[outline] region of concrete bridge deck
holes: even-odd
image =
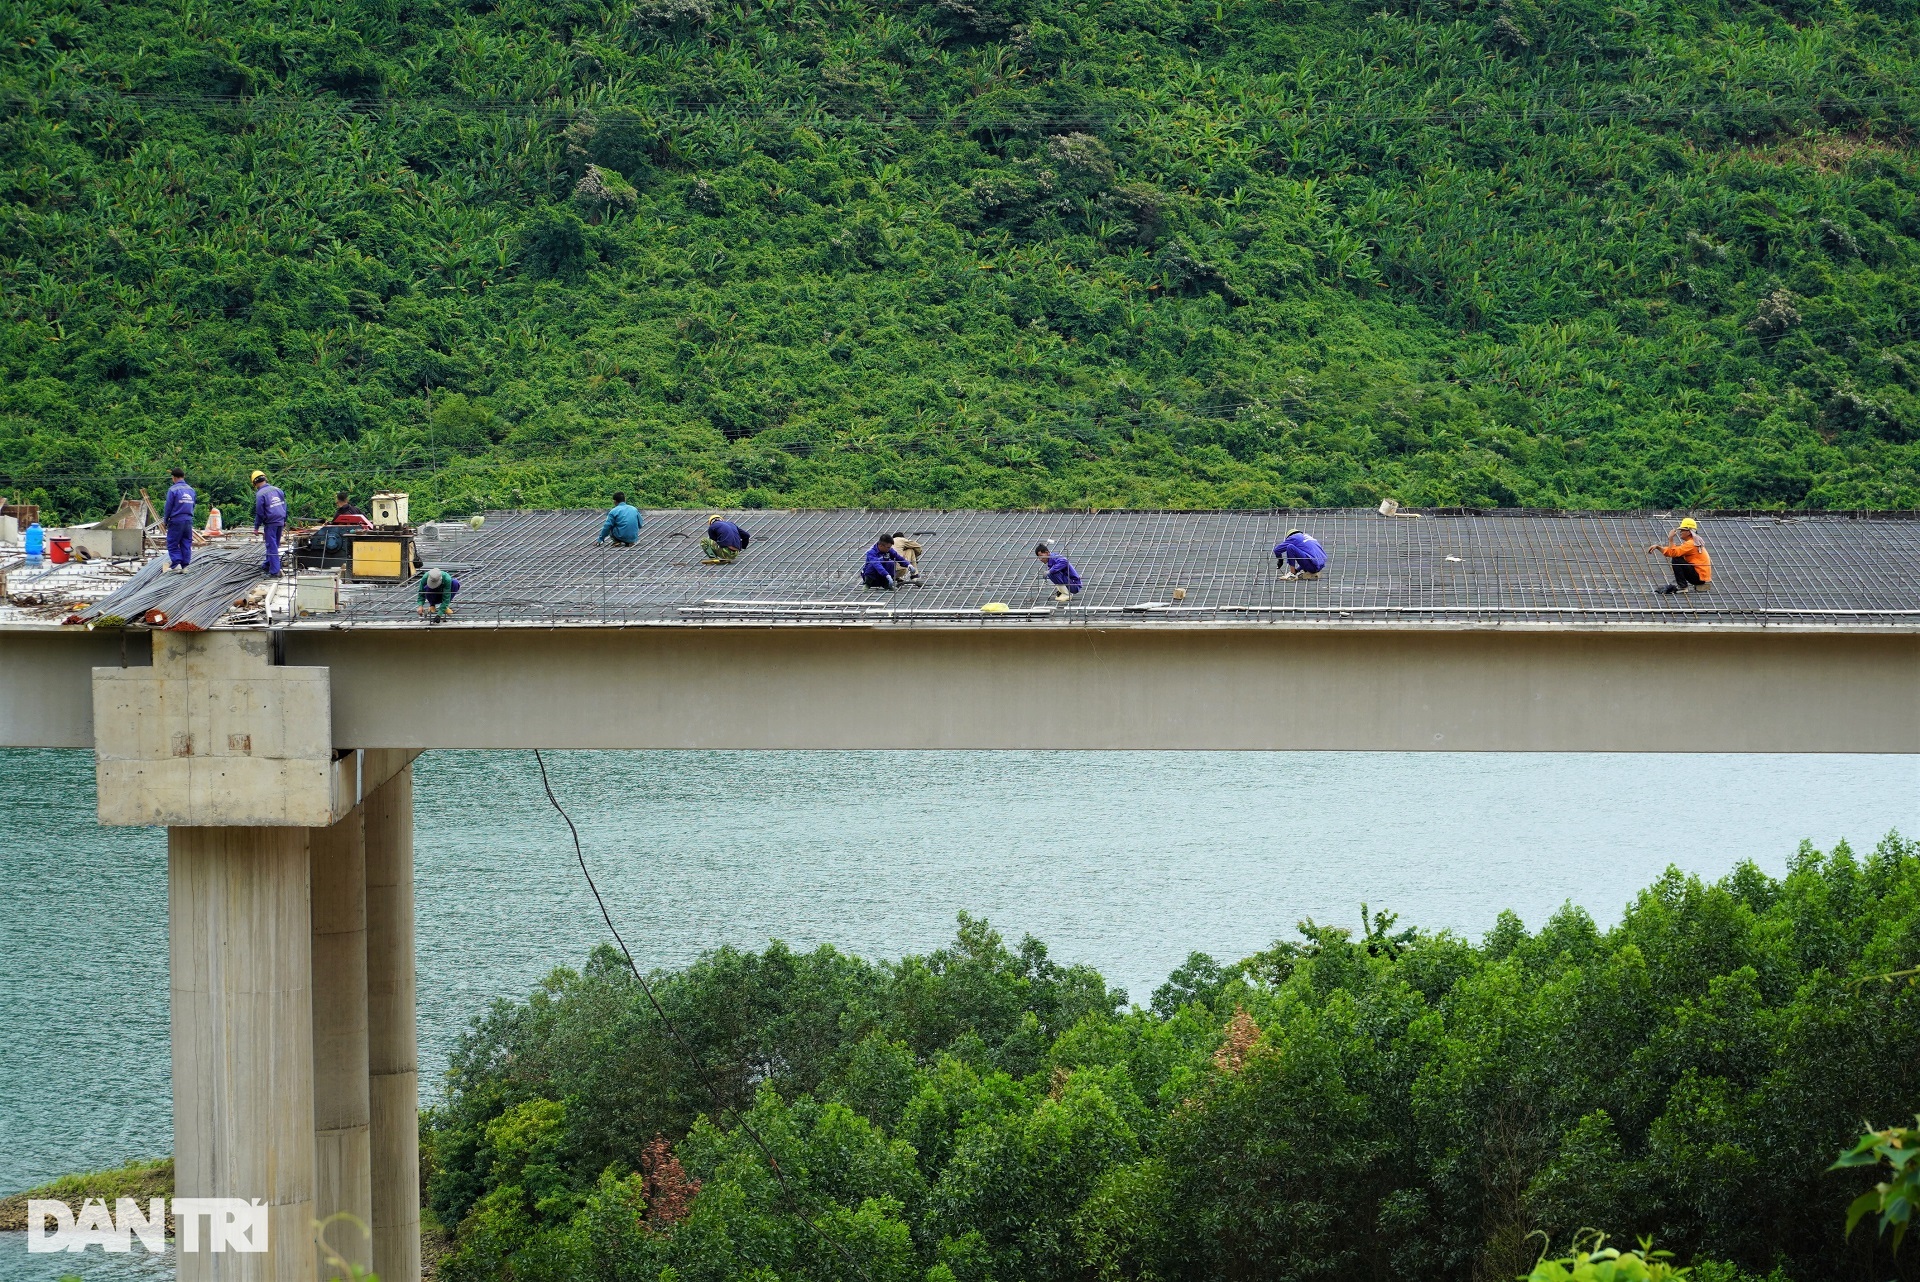
[[[1304,623],[1363,625],[1534,623],[1560,626],[1816,624],[1879,627],[1920,627],[1920,518],[1703,515],[1701,531],[1715,564],[1711,591],[1664,598],[1652,590],[1671,579],[1667,560],[1645,553],[1676,524],[1680,514],[1508,513],[1395,517],[1348,509],[1306,512],[1181,512],[775,511],[730,513],[752,535],[749,548],[732,566],[701,565],[704,511],[650,511],[637,547],[595,546],[600,511],[491,513],[479,531],[421,543],[424,560],[451,569],[463,582],[458,618],[469,625],[727,623],[1030,626]],[[857,577],[862,555],[880,533],[904,531],[924,545],[924,585],[893,593],[864,588]],[[1295,525],[1317,536],[1330,553],[1329,571],[1316,581],[1281,581],[1270,549]],[[413,587],[361,590],[333,624],[412,623]],[[1032,554],[1040,538],[1073,561],[1087,586],[1070,604],[1057,606]],[[981,615],[988,601],[1005,602],[1013,614]]]

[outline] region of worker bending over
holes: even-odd
[[[162,573],[184,573],[190,564],[197,493],[185,480],[183,469],[176,467],[171,470],[172,483],[167,490],[163,512],[169,565]]]
[[[1682,520],[1677,528],[1669,532],[1666,546],[1649,546],[1648,553],[1666,555],[1670,559],[1675,582],[1656,589],[1660,594],[1672,594],[1707,589],[1712,579],[1711,559],[1698,535],[1697,521],[1690,517]]]
[[[613,495],[614,504],[607,513],[596,542],[604,542],[610,538],[618,545],[631,547],[637,544],[639,533],[643,525],[643,519],[637,508],[627,502],[625,493],[616,491]]]
[[[862,582],[868,587],[892,589],[913,569],[905,557],[895,550],[893,535],[883,534],[866,553],[861,574]]]
[[[452,602],[461,587],[456,577],[437,567],[426,571],[420,581],[417,614],[424,617],[431,611],[436,621],[450,616],[452,612]]]
[[[1045,564],[1044,577],[1056,587],[1055,597],[1059,600],[1066,600],[1069,596],[1077,594],[1082,590],[1083,583],[1081,577],[1066,557],[1053,554],[1048,543],[1042,542],[1036,546],[1035,555]]]
[[[1317,578],[1328,564],[1324,547],[1313,537],[1295,528],[1289,531],[1283,541],[1274,548],[1278,568],[1284,579]]]
[[[251,473],[250,480],[255,492],[253,509],[255,530],[262,535],[265,543],[265,557],[261,568],[264,573],[277,578],[281,573],[280,546],[287,519],[287,507],[284,493],[278,488],[268,483],[264,473],[257,470]]]
[[[733,522],[713,513],[709,518],[706,534],[702,541],[702,547],[706,555],[705,564],[732,564],[751,541],[749,533]]]

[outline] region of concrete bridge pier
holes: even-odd
[[[169,907],[176,1185],[179,1196],[260,1199],[268,1206],[265,1253],[212,1252],[204,1223],[198,1250],[178,1253],[181,1281],[309,1282],[323,1275],[314,1226],[344,1212],[326,1231],[327,1245],[349,1263],[375,1268],[385,1282],[416,1282],[420,1277],[412,872],[411,751],[336,751],[332,745],[328,670],[276,665],[270,635],[254,633],[156,634],[153,667],[94,669],[94,724],[101,823],[166,825],[169,830]]]

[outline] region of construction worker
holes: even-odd
[[[1711,559],[1698,534],[1698,524],[1694,518],[1683,518],[1678,527],[1668,533],[1666,546],[1649,546],[1648,553],[1669,556],[1675,582],[1655,589],[1659,594],[1674,594],[1707,589],[1712,579]]]
[[[255,470],[250,475],[250,481],[255,493],[253,509],[255,530],[263,537],[265,544],[265,555],[261,570],[270,576],[279,577],[282,571],[280,554],[281,540],[287,520],[287,506],[284,494],[280,489],[267,483],[265,473]]]
[[[163,515],[168,555],[168,565],[162,573],[184,573],[190,565],[197,495],[194,489],[185,481],[183,468],[175,467],[170,472],[172,480],[166,494]]]
[[[626,493],[616,491],[613,495],[614,505],[607,513],[596,542],[604,542],[610,538],[618,545],[631,547],[637,544],[639,533],[643,525],[643,517],[636,507],[628,503]]]
[[[1083,585],[1081,577],[1066,557],[1053,554],[1048,543],[1042,542],[1035,548],[1035,554],[1045,565],[1044,577],[1056,587],[1055,598],[1061,600],[1079,593]]]
[[[923,545],[907,536],[904,532],[896,532],[893,536],[894,548],[907,560],[909,567],[909,576],[917,582],[920,577],[917,567],[919,557],[924,551]]]
[[[1298,578],[1315,579],[1327,567],[1326,551],[1316,539],[1297,529],[1289,530],[1284,540],[1273,549],[1278,569],[1282,571],[1282,578],[1290,580]]]
[[[336,492],[336,511],[329,523],[337,525],[347,525],[359,527],[370,527],[371,523],[361,511],[352,504],[349,492],[343,490]]]
[[[444,570],[436,567],[427,570],[421,577],[417,603],[417,614],[423,617],[431,611],[436,621],[450,616],[453,610],[452,601],[460,589],[459,580]]]
[[[702,548],[706,555],[705,564],[732,564],[750,542],[750,534],[734,522],[724,519],[718,514],[709,515],[706,535],[702,541]]]
[[[862,582],[868,587],[893,589],[912,568],[904,556],[895,550],[893,535],[883,533],[866,553],[861,573]]]

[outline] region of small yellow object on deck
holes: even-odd
[[[1005,613],[1009,612],[1009,606],[1003,602],[990,602],[983,605],[981,609],[983,613]]]

